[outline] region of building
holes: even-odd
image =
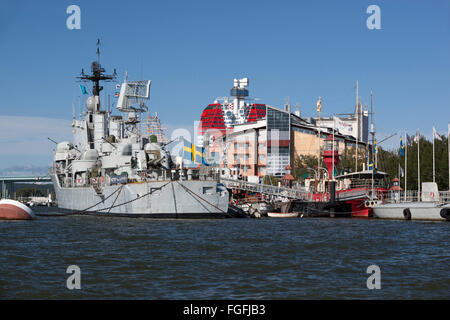
[[[359,149],[364,149],[368,142],[368,113],[360,112],[345,118],[339,117],[315,119],[306,119],[301,117],[299,112],[291,113],[289,104],[282,110],[268,105],[249,103],[245,100],[248,95],[248,79],[234,80],[234,87],[230,90],[234,100],[225,97],[221,103],[218,99],[213,103],[207,106],[202,113],[198,131],[198,144],[206,150],[209,163],[222,168],[229,168],[245,177],[262,177],[267,175],[282,177],[287,173],[286,166],[293,166],[295,158],[306,155],[317,156],[323,147],[324,141],[334,132],[336,143],[339,153],[343,153],[346,148],[355,148],[357,144]]]

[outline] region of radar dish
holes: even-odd
[[[140,80],[142,81],[128,82],[124,82],[121,87],[119,98],[117,104],[117,109],[123,112],[137,111],[140,112],[146,112],[148,108],[147,108],[143,102],[144,100],[148,100],[150,96],[150,90],[151,80]]]

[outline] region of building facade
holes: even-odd
[[[222,168],[228,168],[244,177],[252,177],[259,178],[267,175],[281,177],[289,172],[285,169],[288,165],[292,167],[296,158],[303,156],[319,156],[324,144],[324,140],[334,134],[338,152],[342,155],[346,148],[355,148],[358,144],[358,149],[364,150],[368,142],[368,114],[363,112],[360,116],[356,116],[315,119],[308,119],[300,117],[299,113],[295,114],[290,112],[290,107],[286,106],[283,110],[264,104],[249,104],[244,100],[243,95],[249,93],[240,91],[240,96],[231,103],[231,99],[226,99],[221,103],[216,100],[214,104],[208,105],[203,112],[198,131],[198,142],[206,150],[208,162],[213,165]],[[231,90],[239,88],[240,82],[235,80],[235,87]],[[234,110],[234,106],[238,106],[238,110]],[[232,111],[228,117],[226,113]],[[248,80],[242,83],[248,84]]]

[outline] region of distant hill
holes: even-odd
[[[47,175],[49,171],[49,166],[39,166],[29,165],[25,165],[23,166],[14,166],[2,169],[0,169],[0,176],[36,176]]]

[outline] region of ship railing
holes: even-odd
[[[450,203],[450,191],[440,191],[439,193],[439,197],[440,203],[446,203],[444,204]]]
[[[378,200],[382,200],[383,203],[396,203],[415,202],[419,201],[419,194],[417,190],[398,191],[388,190],[390,191],[380,192],[380,197],[379,195]]]
[[[312,201],[312,195],[310,192],[300,189],[296,189],[263,184],[249,182],[247,181],[232,179],[224,178],[220,178],[220,182],[224,184],[227,188],[234,189],[238,189],[251,192],[265,194],[263,195],[270,196],[281,197],[293,199]]]
[[[364,188],[372,188],[372,182],[371,180],[363,179],[352,179],[350,184],[349,185],[349,189]],[[385,187],[383,181],[378,180],[374,180],[373,187],[376,188],[381,188]]]

